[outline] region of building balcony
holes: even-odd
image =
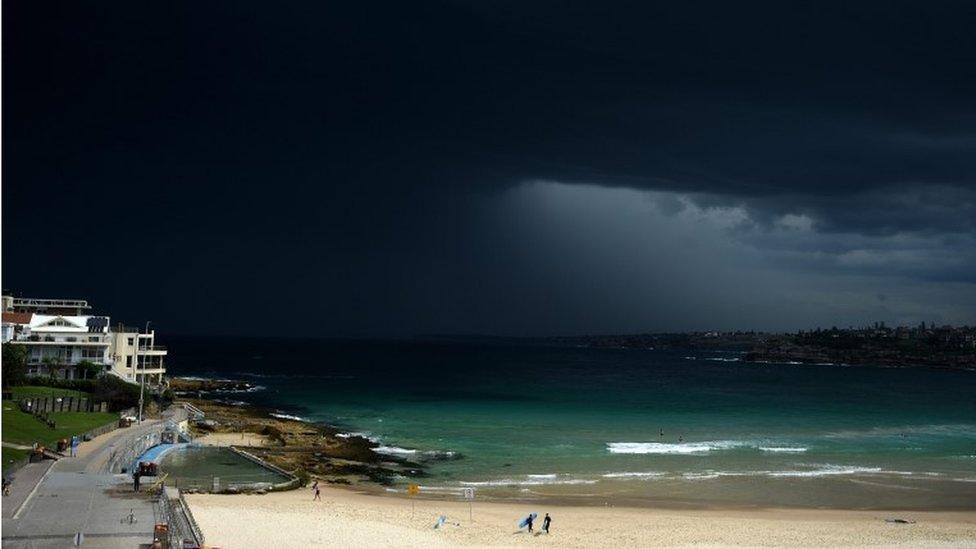
[[[138,348],[138,354],[143,355],[149,355],[153,356],[160,355],[166,355],[167,351],[165,346],[142,346]]]
[[[108,338],[99,337],[96,341],[91,341],[86,337],[60,337],[31,335],[33,336],[21,336],[11,340],[11,343],[29,345],[46,346],[61,345],[90,347],[95,346],[107,347],[110,343]]]
[[[58,358],[42,359],[35,357],[29,357],[27,361],[29,365],[36,366],[65,367],[74,367],[84,362],[88,362],[100,366],[107,366],[110,364],[103,358],[84,358],[72,359]]]

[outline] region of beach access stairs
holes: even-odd
[[[197,420],[203,419],[205,417],[205,413],[201,410],[190,403],[181,401],[182,402],[174,402],[174,405],[181,406],[186,410],[190,418],[190,419]]]

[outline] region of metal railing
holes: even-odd
[[[167,524],[167,534],[169,546],[175,548],[185,547],[185,541],[190,541],[197,547],[202,546],[205,541],[202,531],[192,515],[190,509],[181,492],[176,489],[168,488],[161,491],[154,502],[155,504],[158,522]]]
[[[151,447],[160,443],[163,426],[161,425],[147,432],[134,437],[130,437],[120,441],[118,446],[112,452],[105,466],[109,472],[116,473],[122,472],[122,468],[128,470],[143,453]]]

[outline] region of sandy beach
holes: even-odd
[[[196,437],[194,440],[197,444],[224,447],[232,445],[239,446],[262,447],[268,444],[268,437],[260,434],[249,432],[242,432],[240,433],[210,433]]]
[[[976,512],[911,512],[820,510],[684,510],[620,507],[592,507],[521,502],[474,502],[471,511],[474,520],[469,520],[469,505],[462,501],[447,501],[369,494],[328,487],[322,490],[322,501],[313,501],[310,489],[262,495],[187,495],[187,499],[210,545],[229,548],[306,547],[521,547],[537,544],[562,547],[648,547],[652,546],[747,547],[804,546],[808,547],[875,546],[930,547],[976,547]],[[539,514],[534,536],[516,528],[517,522],[531,511]],[[537,533],[546,511],[554,517],[550,535]],[[883,521],[890,516],[913,520],[915,524],[893,524]],[[432,528],[440,515],[448,517],[443,529]]]

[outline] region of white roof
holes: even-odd
[[[92,317],[88,315],[77,316],[69,315],[50,315],[34,314],[31,319],[30,324],[30,328],[32,332],[70,332],[85,333],[89,332],[88,321]],[[99,331],[105,331],[110,323],[106,319],[105,328]]]

